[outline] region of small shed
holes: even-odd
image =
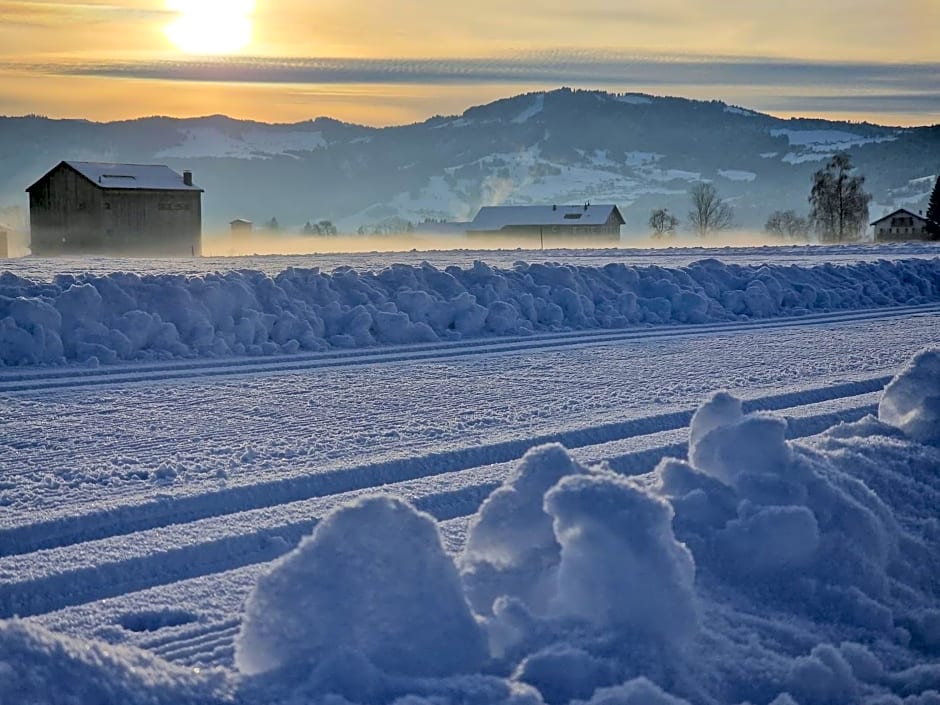
[[[871,224],[874,228],[875,240],[881,242],[920,240],[928,240],[932,239],[928,229],[928,220],[921,214],[916,214],[904,208],[895,211],[875,221]]]
[[[230,227],[233,234],[249,233],[253,231],[253,222],[249,220],[239,218],[230,222]]]
[[[178,173],[163,165],[147,165],[62,161],[29,187],[31,244],[32,254],[43,256],[96,254],[146,256],[192,256],[201,254],[202,189],[194,185],[191,172]]]

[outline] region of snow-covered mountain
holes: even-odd
[[[713,181],[722,195],[734,201],[739,226],[760,227],[771,210],[790,208],[805,211],[812,173],[835,151],[849,150],[875,196],[874,215],[893,207],[924,208],[940,163],[940,126],[903,129],[864,124],[802,119],[784,120],[720,102],[564,89],[517,96],[467,110],[461,116],[435,117],[418,124],[383,129],[352,125],[325,118],[291,125],[271,125],[216,116],[193,119],[150,118],[112,123],[46,119],[41,117],[0,118],[0,206],[25,203],[23,189],[61,158],[162,163],[195,171],[197,183],[206,189],[205,212],[208,227],[215,228],[238,216],[260,221],[276,216],[281,225],[293,226],[329,218],[348,230],[385,220],[470,219],[480,206],[498,204],[613,202],[620,204],[631,229],[643,231],[650,209],[665,206],[683,217],[690,185],[701,179]]]

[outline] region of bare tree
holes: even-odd
[[[692,205],[692,209],[689,214],[690,223],[700,237],[706,237],[709,233],[725,230],[731,227],[734,216],[734,209],[722,200],[714,186],[710,183],[700,182],[691,189],[690,194]]]
[[[815,173],[813,187],[809,200],[812,207],[810,218],[812,224],[821,241],[826,242],[840,242],[859,239],[867,228],[869,217],[869,206],[872,196],[864,191],[865,176],[853,175],[854,168],[848,154],[840,153],[832,157],[825,167]]]
[[[666,209],[657,209],[652,211],[649,221],[649,226],[653,232],[653,238],[660,239],[667,236],[671,237],[675,235],[680,221]]]
[[[765,232],[784,239],[795,240],[808,240],[810,230],[811,226],[808,218],[800,216],[794,210],[776,211],[768,218],[765,227]]]

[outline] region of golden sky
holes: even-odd
[[[810,115],[897,124],[940,124],[940,0],[616,0],[477,0],[457,3],[438,0],[177,0],[84,1],[0,0],[0,113],[115,120],[155,114],[185,116],[219,113],[271,122],[299,121],[322,115],[373,125],[413,122],[528,90],[573,86],[723,100],[780,115]]]

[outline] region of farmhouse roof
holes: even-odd
[[[614,213],[622,225],[625,221],[617,206],[612,204],[586,204],[577,206],[540,205],[536,206],[501,206],[483,207],[469,226],[468,231],[498,231],[508,227],[541,226],[597,226],[606,224]]]
[[[132,190],[191,191],[204,191],[197,186],[185,184],[183,176],[164,165],[149,165],[88,162],[67,160],[60,163],[57,167],[64,165],[74,170],[100,188],[105,189]],[[53,169],[26,190],[31,190],[49,175]]]
[[[896,210],[871,223],[873,226],[896,216],[903,214],[924,222],[928,222],[924,216],[916,214],[906,209],[902,208],[897,210]]]

